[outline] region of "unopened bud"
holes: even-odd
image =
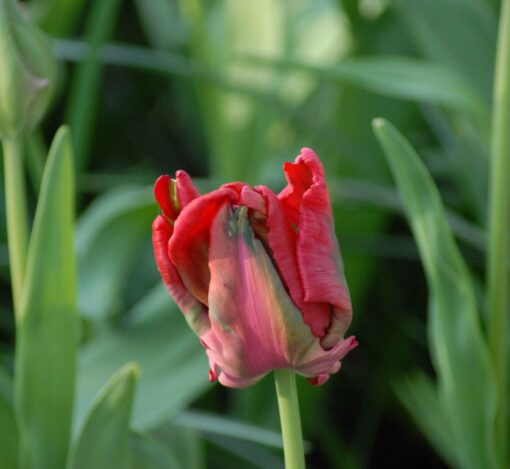
[[[0,0],[0,138],[8,137],[22,132],[29,131],[37,125],[43,116],[51,98],[55,81],[56,65],[49,40],[39,29],[25,18],[14,0]]]

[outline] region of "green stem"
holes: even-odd
[[[498,410],[497,433],[502,457],[506,460],[508,426],[507,422],[508,340],[508,287],[509,277],[506,263],[509,257],[510,173],[510,13],[510,0],[503,0],[501,8],[496,61],[493,108],[489,213],[489,246],[487,276],[489,303],[489,341],[494,360],[498,381]]]
[[[304,469],[305,465],[301,424],[296,386],[295,381],[295,373],[291,370],[283,369],[279,369],[274,371],[276,390],[280,415],[280,419],[283,439],[285,462],[286,469]]]
[[[23,140],[20,136],[3,139],[4,172],[5,182],[5,196],[9,258],[14,307],[16,314],[19,313],[22,296],[28,246],[28,229],[25,186],[23,168]]]

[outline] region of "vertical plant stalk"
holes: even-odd
[[[2,141],[3,147],[6,210],[9,258],[14,307],[16,314],[19,313],[23,289],[23,285],[26,266],[28,245],[28,228],[25,185],[23,169],[23,141],[20,136],[6,138]]]
[[[274,373],[279,410],[284,449],[285,465],[286,469],[305,469],[305,464],[301,424],[297,392],[294,371],[285,369],[276,369]]]
[[[498,379],[498,391],[497,432],[503,461],[506,461],[508,433],[507,411],[508,407],[508,329],[509,325],[508,314],[508,288],[509,278],[507,264],[509,257],[510,201],[510,40],[510,0],[503,0],[501,8],[497,47],[493,104],[489,213],[489,247],[487,273],[489,304],[489,342],[493,356]]]

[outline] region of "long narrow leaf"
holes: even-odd
[[[487,107],[476,93],[464,80],[462,76],[444,66],[426,61],[396,56],[398,57],[370,57],[351,59],[333,65],[320,67],[286,59],[273,60],[258,58],[250,58],[244,59],[263,65],[307,72],[332,81],[350,84],[379,94],[426,103],[441,105],[471,113],[478,118],[485,118],[489,115]]]
[[[87,417],[79,438],[74,449],[70,465],[70,469],[128,469],[130,460],[128,451],[130,437],[129,424],[136,383],[139,371],[137,366],[133,364],[127,364],[114,374],[101,391]]]
[[[15,403],[21,441],[22,465],[26,467],[51,469],[64,467],[69,446],[75,375],[78,322],[76,300],[76,268],[73,247],[74,199],[74,179],[72,146],[68,130],[62,127],[56,135],[49,154],[43,177],[29,250],[24,293],[20,314],[16,322]]]
[[[80,64],[76,72],[69,95],[69,100],[66,112],[66,120],[71,127],[75,140],[77,155],[77,167],[80,171],[86,167],[91,140],[95,113],[98,102],[96,98],[99,90],[102,69],[102,65],[98,57],[100,48],[111,36],[119,9],[121,4],[120,0],[98,0],[94,2],[88,18],[87,17],[86,35],[90,45],[85,61]]]
[[[438,452],[447,462],[453,466],[458,466],[455,450],[450,444],[452,439],[451,430],[451,423],[447,420],[442,408],[435,385],[429,377],[421,373],[417,374],[404,379],[395,386],[397,395],[418,426]]]
[[[388,161],[398,188],[421,255],[430,291],[429,334],[430,349],[439,380],[438,391],[446,421],[451,422],[457,458],[464,468],[486,468],[495,467],[494,426],[496,393],[494,372],[479,320],[473,286],[466,266],[459,252],[447,222],[439,193],[424,165],[410,145],[393,126],[382,119],[375,119],[374,130]]]

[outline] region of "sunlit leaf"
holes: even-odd
[[[429,288],[429,337],[430,349],[438,377],[438,396],[444,415],[443,420],[451,423],[456,458],[462,466],[471,468],[492,467],[496,465],[496,450],[494,446],[494,424],[496,404],[495,377],[487,345],[484,338],[479,320],[473,284],[466,266],[454,241],[452,233],[447,223],[439,194],[427,170],[411,146],[392,125],[382,119],[375,119],[374,131],[384,151],[393,174],[409,221],[419,249]]]
[[[488,109],[481,99],[461,75],[444,66],[431,62],[405,57],[375,57],[358,58],[348,59],[334,65],[320,67],[287,59],[273,60],[252,57],[244,59],[264,65],[292,70],[301,70],[322,78],[348,84],[374,92],[389,96],[421,102],[446,106],[458,110],[470,112],[480,119],[488,117]]]
[[[92,319],[104,319],[119,308],[121,289],[131,262],[142,240],[150,235],[151,222],[157,213],[156,204],[149,188],[130,187],[113,190],[97,198],[80,218],[77,224],[76,240],[80,278],[79,291],[79,299],[80,313]]]
[[[64,467],[69,446],[76,363],[76,350],[78,339],[78,325],[76,299],[76,271],[73,240],[74,206],[74,179],[72,146],[68,130],[62,127],[57,133],[50,150],[43,177],[29,249],[24,293],[20,313],[16,326],[15,399],[17,418],[21,440],[21,455],[24,467],[46,468],[50,469]]]

